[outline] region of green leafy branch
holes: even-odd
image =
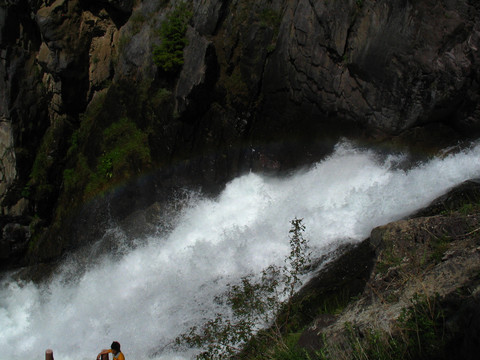
[[[177,346],[185,345],[196,348],[201,348],[202,352],[195,359],[225,359],[239,353],[242,349],[262,327],[267,327],[262,332],[262,338],[277,345],[281,344],[288,325],[288,321],[292,308],[292,299],[296,291],[301,284],[301,276],[310,261],[310,255],[308,251],[308,241],[302,236],[305,229],[302,223],[302,219],[295,219],[291,221],[292,226],[290,232],[290,255],[285,259],[286,265],[280,267],[271,265],[262,271],[261,277],[257,279],[252,275],[245,276],[236,284],[229,284],[226,293],[222,296],[217,296],[214,300],[218,303],[227,305],[232,315],[217,314],[214,319],[209,320],[199,327],[192,327],[188,332],[181,335],[176,339]]]

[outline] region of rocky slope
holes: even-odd
[[[1,263],[5,267],[53,259],[101,234],[107,221],[125,218],[131,212],[168,196],[168,187],[189,184],[211,189],[245,170],[279,171],[316,160],[325,155],[340,136],[392,146],[408,146],[422,155],[478,135],[480,127],[478,62],[480,41],[480,4],[471,0],[377,0],[314,1],[306,0],[196,0],[191,3],[183,65],[173,73],[154,62],[153,51],[167,41],[158,33],[181,1],[85,0],[6,0],[0,2],[0,141]],[[108,192],[114,185],[127,183],[122,191]],[[146,181],[136,177],[148,171],[153,175]]]
[[[456,188],[413,217],[375,228],[368,239],[353,249],[348,250],[337,260],[321,271],[318,277],[306,285],[298,301],[304,305],[303,321],[314,318],[302,333],[299,344],[314,354],[324,354],[323,359],[377,358],[388,359],[474,359],[479,352],[478,334],[480,274],[479,219],[480,182],[469,181]]]

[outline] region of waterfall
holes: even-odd
[[[271,264],[281,265],[289,250],[288,233],[292,218],[303,218],[308,240],[315,256],[320,256],[333,247],[346,243],[355,243],[368,237],[372,228],[403,217],[424,206],[454,186],[468,179],[480,176],[480,146],[473,146],[463,152],[429,160],[406,169],[400,165],[405,158],[400,155],[381,155],[372,150],[361,150],[342,142],[327,159],[279,179],[252,173],[239,177],[228,183],[217,198],[208,198],[195,193],[171,220],[173,228],[167,232],[160,231],[119,254],[96,257],[92,250],[87,268],[74,261],[66,261],[61,270],[51,281],[42,285],[14,280],[13,275],[5,275],[0,283],[0,346],[2,359],[43,359],[45,349],[53,348],[56,360],[92,360],[101,349],[109,347],[112,341],[120,341],[126,359],[189,359],[194,355],[190,350],[174,350],[169,346],[177,336],[221,310],[212,299],[224,291],[226,285],[247,274],[258,273]],[[112,228],[112,232],[121,241],[123,235]]]

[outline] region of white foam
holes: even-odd
[[[75,280],[69,280],[77,265],[65,264],[64,271],[50,285],[39,288],[30,283],[19,284],[8,278],[0,284],[0,359],[44,359],[44,349],[53,348],[56,359],[65,360],[91,359],[114,340],[120,341],[127,359],[185,359],[192,355],[165,351],[176,336],[220,310],[212,298],[223,290],[226,284],[251,272],[259,272],[271,263],[281,264],[288,251],[288,233],[293,217],[303,218],[309,240],[318,256],[327,246],[347,241],[354,242],[366,238],[373,227],[395,220],[424,206],[456,184],[468,179],[480,176],[479,147],[441,159],[436,159],[407,171],[392,168],[398,157],[389,157],[380,162],[374,152],[357,150],[347,144],[340,144],[333,155],[309,169],[282,179],[263,177],[252,173],[232,180],[217,199],[204,199],[194,196],[178,215],[175,228],[168,235],[151,237],[144,245],[128,251],[120,258],[100,258]]]

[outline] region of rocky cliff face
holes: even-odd
[[[297,1],[285,8],[277,45],[267,65],[265,78],[266,104],[273,102],[282,89],[289,89],[288,100],[306,109],[307,113],[317,113],[316,120],[341,129],[342,123],[352,123],[372,134],[402,134],[414,128],[436,123],[435,131],[442,131],[440,123],[461,134],[464,129],[478,126],[478,101],[476,91],[478,80],[476,66],[478,62],[478,6],[471,2],[395,1],[346,1],[342,2],[316,1]],[[290,107],[284,96],[276,105],[283,103]]]
[[[25,254],[34,224],[44,222],[48,224],[51,220],[61,186],[68,140],[79,122],[79,114],[83,113],[95,90],[105,87],[101,84],[111,78],[110,65],[114,32],[127,20],[132,8],[132,2],[106,2],[102,5],[97,2],[63,1],[8,1],[1,4],[0,18],[2,66],[1,103],[0,107],[2,134],[0,144],[2,177],[0,192],[2,215],[2,224],[21,224],[24,232],[15,225],[16,233],[12,234],[9,226],[2,227],[2,261],[16,261]],[[103,60],[102,65],[96,58]]]
[[[193,0],[182,67],[178,72],[166,72],[153,61],[152,51],[163,42],[158,31],[180,1],[9,0],[0,2],[0,181],[2,262],[55,258],[71,246],[80,245],[79,234],[64,232],[72,223],[72,211],[116,183],[124,182],[149,169],[169,169],[156,176],[148,190],[184,180],[196,184],[219,184],[247,168],[276,171],[315,160],[327,153],[339,136],[400,145],[408,144],[416,149],[433,151],[461,140],[477,136],[480,130],[479,87],[480,6],[476,1],[462,0],[447,1],[367,0],[323,1],[297,0]],[[138,183],[132,182],[126,193],[109,195],[122,209],[148,205],[150,200]],[[83,214],[104,213],[105,209],[98,204]],[[119,211],[118,218],[126,217],[126,211]],[[87,214],[76,222],[88,221]]]

